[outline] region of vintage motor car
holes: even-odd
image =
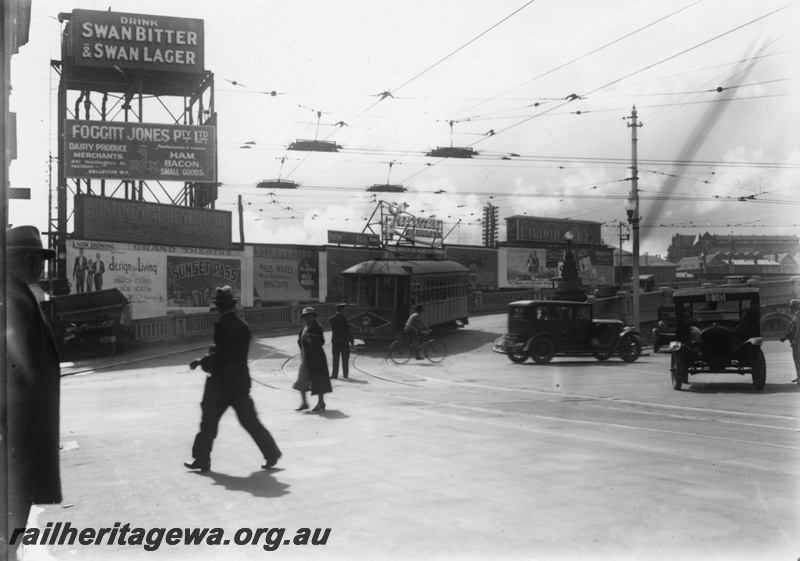
[[[672,385],[675,390],[680,390],[683,384],[688,383],[689,375],[708,373],[734,373],[742,375],[751,374],[755,390],[763,390],[766,380],[766,364],[762,348],[759,291],[757,287],[727,286],[676,290],[673,295],[675,310],[675,340],[670,343]]]
[[[530,357],[538,364],[548,363],[555,355],[576,356],[591,355],[603,362],[616,353],[626,362],[636,361],[641,353],[641,334],[632,328],[624,326],[622,321],[611,319],[593,319],[594,306],[590,303],[569,301],[522,300],[510,303],[508,310],[508,332],[498,341],[493,350],[507,355],[512,362],[523,363]]]

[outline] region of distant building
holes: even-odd
[[[639,256],[639,272],[640,278],[649,276],[653,278],[653,283],[656,288],[660,286],[669,286],[673,285],[677,278],[678,266],[677,264],[664,259],[657,255],[644,254]],[[630,285],[632,278],[633,261],[631,253],[623,250],[621,265],[619,260],[620,250],[615,248],[614,253],[614,263],[617,265],[615,274],[616,284],[619,285],[620,271],[625,285]]]
[[[777,261],[779,256],[787,254],[793,255],[800,252],[800,238],[795,235],[735,235],[731,234],[723,235],[711,234],[707,232],[701,235],[693,236],[682,234],[676,234],[672,239],[667,254],[667,260],[677,263],[687,257],[697,257],[704,253],[708,255],[719,253],[733,254],[751,259],[755,257]]]
[[[678,273],[682,276],[687,274],[697,278],[712,280],[722,280],[729,276],[739,276],[769,278],[792,276],[797,275],[800,271],[796,257],[788,254],[778,254],[775,259],[751,253],[718,252],[694,257],[685,257],[678,262]]]

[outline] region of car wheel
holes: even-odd
[[[764,355],[762,350],[759,346],[753,354],[752,375],[753,383],[755,390],[760,391],[764,390],[766,379],[766,364]]]
[[[671,358],[671,369],[670,367],[673,390],[681,390],[683,383],[687,382],[687,378],[688,370],[682,357],[679,352],[673,352]]]
[[[611,357],[611,353],[607,352],[597,352],[593,353],[593,355],[597,360],[601,361],[605,361],[607,360]]]
[[[635,361],[641,356],[641,342],[638,336],[634,335],[625,336],[620,343],[619,353],[621,358],[626,362],[630,363]]]
[[[508,356],[511,361],[517,364],[523,363],[528,359],[528,354],[524,351],[509,351]]]
[[[556,349],[554,342],[548,338],[544,337],[535,340],[531,346],[530,353],[534,361],[539,364],[544,364],[550,362],[555,355]]]

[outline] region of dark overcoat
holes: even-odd
[[[247,361],[251,334],[250,330],[246,323],[239,318],[233,310],[221,315],[215,327],[213,338],[215,344],[201,360],[201,366],[203,370],[210,373],[207,383],[207,391],[215,391],[230,396],[242,393],[248,393],[251,387],[251,383]]]
[[[342,313],[337,313],[330,319],[330,323],[332,335],[332,342],[339,344],[352,344],[354,341],[347,318]]]
[[[308,327],[309,340],[305,341],[302,337],[303,329],[301,328],[298,337],[298,345],[302,349],[304,358],[306,362],[312,395],[319,395],[332,392],[326,355],[323,347],[325,340],[322,326],[315,319]]]
[[[33,293],[24,281],[14,275],[7,275],[7,371],[9,492],[10,504],[18,504],[22,501],[39,504],[54,504],[62,501],[59,458],[60,372],[58,351],[54,336]]]

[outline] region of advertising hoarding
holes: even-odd
[[[194,247],[203,247],[225,249],[231,247],[231,212],[127,200],[89,195],[76,195],[74,199],[74,232],[76,238],[111,241],[144,243]]]
[[[211,250],[202,248],[83,240],[71,240],[67,246],[67,263],[71,294],[117,288],[130,300],[133,319],[161,317],[172,311],[182,310],[188,313],[208,312],[210,299],[218,286],[230,285],[243,306],[252,306],[252,289],[247,282],[243,283],[241,271],[244,252],[231,250]]]
[[[130,180],[152,180],[194,182],[216,182],[216,128],[212,126],[79,120],[66,120],[64,128],[64,177]]]
[[[377,234],[348,232],[344,231],[338,231],[328,230],[328,244],[341,244],[359,246],[363,246],[376,247],[380,246],[380,238]]]
[[[595,222],[551,219],[523,216],[513,216],[507,218],[507,241],[512,242],[524,241],[541,242],[565,242],[564,235],[568,232],[573,233],[573,244],[601,244],[601,224]]]
[[[311,247],[253,245],[253,284],[256,295],[263,301],[300,301],[317,300],[320,295],[320,274],[319,249]]]
[[[565,245],[557,247],[543,245],[538,247],[500,247],[500,261],[501,287],[512,287],[530,288],[538,286],[545,286],[542,281],[560,277],[565,255]],[[593,246],[573,246],[572,250],[582,283],[586,288],[613,284],[613,249]]]
[[[524,288],[532,288],[539,285],[534,281],[559,277],[559,265],[563,261],[564,249],[537,247],[526,248],[505,247],[498,250],[504,255],[505,268],[499,272],[506,277],[501,287]]]
[[[76,66],[126,69],[144,69],[152,71],[199,73],[204,71],[204,21],[198,19],[76,9],[72,11],[67,31],[65,56]]]
[[[498,288],[498,259],[497,250],[492,248],[458,247],[460,246],[447,246],[445,252],[447,259],[458,263],[469,269],[469,287],[476,289],[494,289]]]

